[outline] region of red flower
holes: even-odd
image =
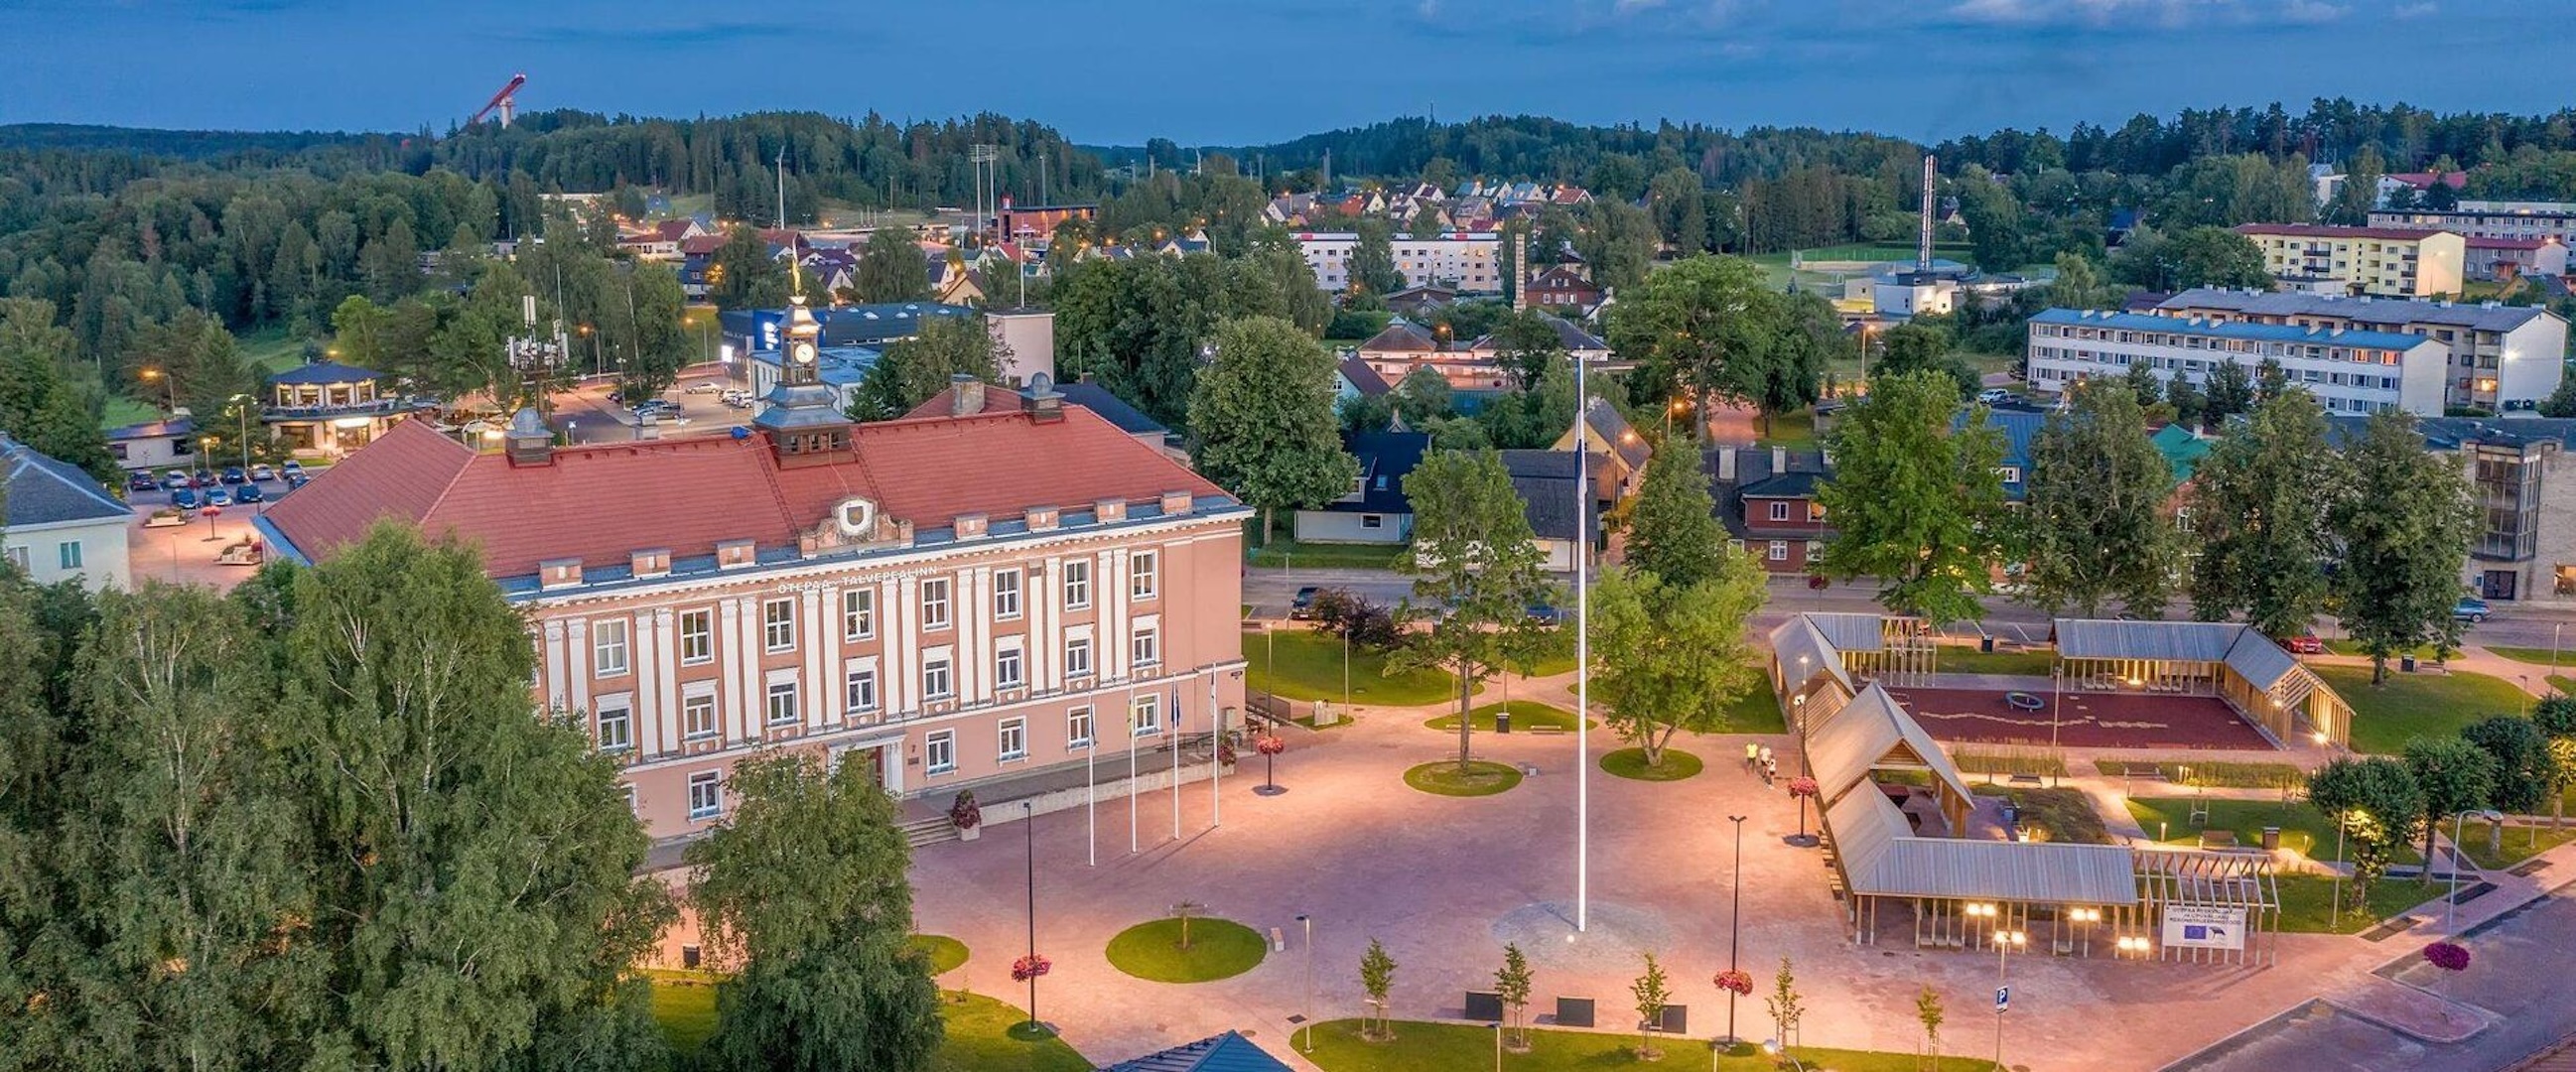
[[[2431,943],[2422,952],[2426,960],[2441,969],[2453,972],[2463,971],[2470,965],[2472,958],[2470,951],[2464,946],[2451,942],[2442,941]]]
[[[1817,780],[1811,777],[1801,776],[1792,779],[1788,784],[1788,793],[1794,797],[1807,797],[1819,795],[1820,789]]]
[[[1274,735],[1265,735],[1258,738],[1256,746],[1259,753],[1268,756],[1274,756],[1285,751],[1285,739]]]
[[[1714,978],[1713,983],[1723,990],[1731,991],[1739,995],[1749,995],[1753,989],[1753,981],[1749,973],[1732,969],[1718,973]]]
[[[1217,751],[1217,759],[1220,764],[1230,766],[1237,762],[1237,756],[1231,742],[1220,742]]]
[[[1017,959],[1012,966],[1012,978],[1014,982],[1024,983],[1041,976],[1048,974],[1051,969],[1051,962],[1042,955],[1031,954]]]

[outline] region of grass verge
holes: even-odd
[[[1944,646],[1935,655],[1934,668],[1935,673],[2030,676],[2045,677],[2050,675],[2055,664],[2055,653],[2050,650],[2027,650],[1984,652],[1961,646]]]
[[[2199,825],[2190,821],[2194,797],[2131,797],[2127,808],[2148,837],[2169,845],[2198,846],[2203,830],[2232,831],[2240,847],[2260,847],[2263,827],[2278,826],[2282,832],[2281,846],[2325,862],[2335,860],[2337,849],[2334,821],[2315,807],[2300,801],[2284,804],[2276,800],[2207,799],[2208,821]],[[2392,863],[2413,864],[2421,860],[2420,854],[2410,846],[2399,846],[2392,851]]]
[[[1251,565],[1264,568],[1284,568],[1292,570],[1298,566],[1393,569],[1397,560],[1409,551],[1409,546],[1401,544],[1366,544],[1302,543],[1278,538],[1251,553]]]
[[[2513,683],[2487,675],[2465,672],[2441,674],[2405,674],[2392,671],[2383,685],[2372,686],[2369,667],[2311,666],[2354,709],[2351,748],[2362,753],[2394,754],[2415,737],[2452,737],[2465,725],[2493,715],[2519,713],[2527,698]]]
[[[1175,917],[1134,925],[1111,939],[1105,952],[1113,967],[1136,978],[1165,983],[1199,983],[1236,976],[1260,964],[1268,948],[1260,934],[1243,925],[1219,918],[1195,917],[1187,922],[1188,948],[1182,948],[1183,921]]]
[[[1493,1029],[1480,1025],[1395,1021],[1391,1026],[1392,1039],[1380,1043],[1363,1040],[1356,1020],[1336,1020],[1315,1024],[1310,1062],[1326,1072],[1478,1072],[1495,1066]],[[1717,1072],[1772,1072],[1774,1060],[1753,1046],[1741,1045],[1721,1055],[1707,1039],[1659,1038],[1660,1061],[1646,1062],[1635,1056],[1639,1037],[1633,1033],[1591,1032],[1531,1029],[1529,1051],[1509,1055],[1504,1067],[1520,1070],[1588,1070],[1614,1068],[1713,1070]],[[1916,1054],[1793,1047],[1788,1052],[1806,1068],[1839,1072],[1917,1072],[1922,1062]],[[1947,1072],[1992,1072],[1992,1062],[1950,1055],[1939,1062]]]
[[[1532,700],[1512,700],[1474,707],[1469,714],[1475,732],[1493,732],[1496,727],[1496,712],[1508,709],[1514,731],[1519,732],[1541,727],[1570,731],[1576,726],[1572,712]],[[1455,732],[1458,726],[1458,715],[1450,714],[1427,720],[1424,724],[1427,728]],[[1591,720],[1595,727],[1599,720]]]
[[[927,1072],[1089,1072],[1094,1066],[1059,1038],[1050,1035],[1032,1039],[1022,1038],[1013,1028],[1029,1019],[1025,1011],[994,998],[964,993],[950,993],[942,1008],[946,1036],[929,1063]]]
[[[2343,883],[2342,894],[2346,901],[2339,921],[2334,910],[2335,883],[2330,877],[2311,875],[2281,875],[2277,880],[2281,900],[2280,925],[2284,932],[2356,934],[2442,894],[2442,886],[2425,887],[2413,878],[2383,878],[2372,886],[2366,904],[2354,905],[2350,881]]]
[[[1456,797],[1471,797],[1500,794],[1516,786],[1523,778],[1518,768],[1505,764],[1486,761],[1471,761],[1462,772],[1456,760],[1441,760],[1409,768],[1404,775],[1405,784],[1423,792]]]
[[[1752,734],[1777,734],[1786,732],[1786,723],[1777,694],[1766,681],[1728,704],[1721,732]]]
[[[2504,659],[2544,667],[2551,666],[2553,659],[2560,669],[2576,669],[2576,650],[2562,649],[2553,652],[2551,648],[2537,647],[2499,646],[2480,645],[2486,650]]]
[[[2576,826],[2554,828],[2546,821],[2536,825],[2519,824],[2508,821],[2501,836],[2500,851],[2490,851],[2491,824],[2479,820],[2463,824],[2459,846],[2482,869],[2509,868],[2537,855],[2576,839]]]
[[[2306,775],[2298,766],[2286,763],[2164,760],[2134,763],[2116,760],[2094,760],[2095,771],[2104,776],[2119,777],[2129,773],[2129,768],[2152,766],[2159,777],[2177,786],[2188,787],[2277,789],[2304,785]]]
[[[2112,840],[2104,820],[2081,790],[2066,788],[2028,788],[1991,789],[1980,787],[1980,793],[2003,796],[2012,801],[2019,814],[2019,821],[2029,841],[2040,842],[2088,844],[2111,844]]]
[[[1660,765],[1647,765],[1643,747],[1629,747],[1606,752],[1598,762],[1605,773],[1627,779],[1651,782],[1666,782],[1682,780],[1700,774],[1705,764],[1697,755],[1668,746],[1662,750]]]
[[[968,949],[960,940],[943,935],[914,935],[910,940],[910,945],[928,958],[933,976],[943,975],[965,964],[969,957]]]
[[[1250,667],[1249,688],[1297,700],[1341,700],[1344,695],[1344,649],[1341,640],[1308,629],[1277,629],[1270,634],[1244,633],[1242,649]],[[1454,700],[1455,676],[1443,672],[1418,670],[1388,675],[1385,654],[1352,649],[1348,669],[1349,696],[1354,703],[1414,706]],[[1275,650],[1277,667],[1270,660]]]

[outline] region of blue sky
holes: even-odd
[[[755,4],[630,0],[437,0],[0,0],[0,120],[244,129],[443,129],[471,112],[514,71],[529,74],[523,105],[677,117],[776,108],[931,119],[986,109],[1051,123],[1080,142],[1133,144],[1158,134],[1186,144],[1263,142],[1400,115],[1538,113],[1584,122],[1690,120],[1726,126],[1819,125],[1926,139],[2005,126],[2066,128],[2079,119],[2114,126],[2136,112],[2281,100],[2295,113],[2315,96],[2408,101],[2442,110],[2543,111],[2566,103],[2564,61],[2576,39],[2567,0],[1133,0],[776,0]]]

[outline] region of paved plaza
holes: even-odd
[[[1464,990],[1488,988],[1505,936],[1523,942],[1536,967],[1534,1015],[1551,1011],[1555,995],[1596,998],[1604,1028],[1621,1028],[1639,952],[1651,949],[1668,967],[1696,1039],[1725,1033],[1726,1005],[1710,977],[1727,966],[1732,814],[1744,814],[1741,965],[1757,977],[1756,995],[1739,1000],[1737,1034],[1757,1041],[1769,1035],[1762,999],[1781,955],[1792,957],[1811,1011],[1802,1030],[1806,1044],[1913,1052],[1919,1040],[1912,995],[1928,984],[1948,999],[1945,1053],[1991,1055],[1996,961],[1987,955],[1848,944],[1820,850],[1788,845],[1801,820],[1792,800],[1741,768],[1744,736],[1682,741],[1710,764],[1705,774],[1675,783],[1638,783],[1595,773],[1591,780],[1591,932],[1573,937],[1563,918],[1575,896],[1576,742],[1570,735],[1478,735],[1479,757],[1529,766],[1537,773],[1502,796],[1460,799],[1420,794],[1401,783],[1404,768],[1454,754],[1454,736],[1421,727],[1422,711],[1365,712],[1359,725],[1295,734],[1277,769],[1287,794],[1258,797],[1259,764],[1248,762],[1222,784],[1222,824],[1211,827],[1211,792],[1203,781],[1181,791],[1182,837],[1173,838],[1171,791],[1149,792],[1135,802],[1137,852],[1130,853],[1129,800],[1105,794],[1097,806],[1097,866],[1087,864],[1086,812],[1079,808],[1035,820],[1039,949],[1056,963],[1039,992],[1040,1012],[1089,1058],[1105,1063],[1237,1027],[1285,1058],[1291,1018],[1307,1009],[1297,915],[1314,917],[1314,1016],[1329,1020],[1361,1012],[1355,965],[1371,936],[1383,940],[1399,967],[1390,1014],[1398,1018],[1459,1017]],[[2358,978],[2415,940],[2286,935],[2277,966],[2227,967],[2017,956],[2007,965],[2015,997],[2004,1040],[2007,1063],[2037,1069],[2155,1069],[2307,1000],[2328,980]],[[1026,943],[1023,827],[1007,822],[988,824],[980,841],[930,846],[915,861],[920,927],[967,941],[974,959],[945,982],[1024,1004],[1006,969]],[[1111,969],[1101,951],[1112,934],[1187,900],[1286,940],[1260,967],[1232,979],[1188,987],[1140,982]],[[1614,744],[1596,730],[1593,755]],[[1512,691],[1545,696],[1545,682]],[[1786,753],[1786,737],[1761,739]]]

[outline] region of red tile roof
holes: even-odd
[[[2459,171],[2449,171],[2440,173],[2428,172],[2404,172],[2387,174],[2387,178],[2419,189],[2428,189],[2437,179],[2445,185],[2458,189],[2466,189],[2466,173]]]
[[[681,250],[686,255],[701,255],[712,254],[726,242],[727,236],[719,234],[703,234],[681,240]]]
[[[2466,239],[2467,247],[2474,248],[2534,251],[2556,243],[2554,238],[2516,238],[2471,236]]]
[[[2292,224],[2248,223],[2235,227],[2237,233],[2249,235],[2275,235],[2295,237],[2340,238],[2360,238],[2407,241],[2418,240],[2443,232],[2432,229],[2421,229]]]
[[[524,576],[551,559],[578,559],[591,566],[625,565],[634,550],[667,547],[676,558],[710,554],[720,542],[750,538],[762,549],[792,545],[848,497],[868,497],[887,516],[925,529],[946,528],[960,515],[983,513],[1000,522],[1039,506],[1086,510],[1096,501],[1152,502],[1166,491],[1187,490],[1202,498],[1225,494],[1185,468],[1080,407],[1066,407],[1062,421],[1039,424],[1015,407],[962,418],[927,417],[863,424],[854,431],[854,461],[781,470],[765,438],[721,435],[555,449],[551,465],[513,466],[500,454],[475,453],[418,422],[405,422],[269,508],[267,521],[308,557],[322,559],[384,517],[410,522],[434,533],[451,532],[479,544],[494,577]]]

